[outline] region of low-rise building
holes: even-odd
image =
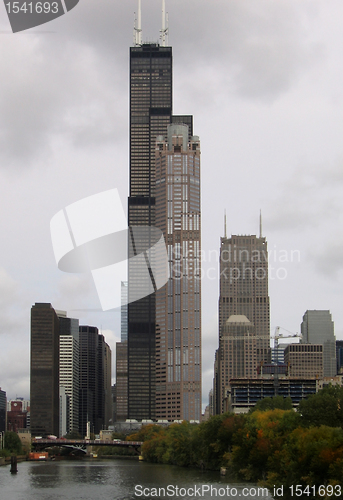
[[[275,379],[271,377],[270,378],[250,379],[232,379],[226,391],[225,398],[225,411],[237,413],[247,413],[249,409],[254,407],[257,402],[267,397],[271,398],[277,395],[285,398],[290,397],[294,407],[298,406],[299,402],[317,391],[317,384],[315,379],[291,379],[286,377]]]

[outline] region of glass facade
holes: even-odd
[[[128,218],[129,226],[155,226],[156,220],[155,144],[157,136],[166,135],[168,124],[175,122],[185,123],[189,128],[189,138],[192,133],[192,116],[172,116],[172,48],[150,43],[130,48],[130,194],[128,202]],[[128,418],[141,419],[154,419],[156,415],[155,407],[156,387],[156,288],[150,267],[148,270],[152,278],[151,293],[143,299],[135,300],[136,295],[144,280],[142,269],[136,267],[134,262],[129,259],[128,272],[128,376]],[[134,245],[129,246],[129,257],[148,250],[151,246],[150,236],[148,232]]]
[[[79,421],[80,433],[82,437],[86,436],[87,430],[87,422],[90,421],[91,431],[98,435],[100,430],[107,427],[112,405],[111,400],[111,384],[110,379],[111,369],[110,360],[111,352],[102,335],[98,333],[98,328],[91,326],[79,326],[80,375],[79,412]]]
[[[308,344],[322,344],[323,346],[324,377],[332,377],[336,375],[337,371],[336,348],[336,339],[334,333],[334,323],[331,314],[329,310],[309,310],[305,312],[301,326],[301,332],[302,336],[301,343]]]
[[[6,410],[7,412],[6,403],[6,392],[1,390],[1,387],[0,390],[0,432],[4,432],[7,430],[6,427]]]
[[[155,226],[155,144],[157,136],[165,133],[171,121],[172,109],[172,47],[161,47],[157,44],[145,44],[141,46],[130,48],[130,194],[128,202],[128,218],[129,226]],[[128,304],[128,418],[143,419],[155,419],[155,293],[151,293],[149,296]],[[128,298],[139,285],[142,280],[137,270],[129,259],[128,278]],[[148,236],[146,240],[140,241],[139,245],[143,251],[149,248]],[[137,253],[140,249],[134,248]]]
[[[31,310],[31,342],[30,395],[31,407],[30,405],[31,430],[32,436],[46,436],[50,434],[59,436],[59,321],[56,312],[49,303],[36,303]]]

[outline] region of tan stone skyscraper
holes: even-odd
[[[263,360],[269,347],[270,331],[270,320],[268,286],[268,254],[266,238],[261,236],[251,235],[233,235],[229,238],[221,238],[220,259],[220,287],[219,310],[219,336],[227,319],[232,315],[245,315],[254,326],[256,337],[260,337],[259,357]]]
[[[167,139],[161,136],[157,137],[155,162],[156,170],[156,226],[162,230],[168,249],[169,280],[167,284],[156,293],[156,419],[173,419],[200,420],[201,412],[201,315],[200,222],[200,142],[197,136],[189,138],[188,125],[174,124],[169,126]]]
[[[268,289],[268,254],[266,238],[261,236],[251,235],[232,235],[229,239],[226,235],[221,239],[220,256],[220,286],[219,309],[219,348],[216,354],[214,387],[215,401],[215,414],[224,412],[223,399],[231,377],[247,377],[256,378],[257,374],[256,369],[261,363],[268,361],[270,342],[270,311]],[[234,327],[239,317],[242,323],[236,332]],[[235,343],[234,347],[227,348],[231,340]]]

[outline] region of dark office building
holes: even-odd
[[[343,340],[337,340],[336,343],[336,350],[337,370],[337,374],[339,374],[343,373]]]
[[[193,134],[191,116],[172,116],[172,48],[153,44],[143,44],[130,48],[130,194],[128,202],[128,226],[155,226],[155,144],[157,136],[167,135],[167,127],[171,122],[188,124],[189,136]],[[155,365],[155,292],[146,297],[128,305],[128,417],[139,419],[155,419],[155,398],[156,388]],[[130,290],[134,290],[142,281],[129,260],[129,302],[130,300]],[[148,236],[146,241],[139,242],[143,250],[149,248]]]
[[[59,435],[59,323],[57,315],[50,303],[36,303],[31,310],[31,358],[30,399],[30,423],[32,436]]]
[[[79,427],[82,438],[87,435],[87,422],[90,422],[90,426],[91,432],[97,434],[109,424],[106,421],[106,401],[108,397],[111,401],[111,391],[106,395],[106,382],[108,379],[108,371],[110,371],[107,361],[110,351],[109,346],[105,343],[103,335],[98,334],[98,328],[90,326],[80,326],[79,333],[80,374],[79,413]]]
[[[127,374],[127,342],[117,342],[116,345],[116,421],[121,422],[126,420],[127,416],[127,406],[128,408],[127,393],[128,391],[127,384],[128,379]]]
[[[6,431],[6,415],[7,409],[6,392],[1,390],[1,387],[0,389],[0,433]]]
[[[155,226],[155,143],[157,135],[164,135],[171,121],[172,109],[172,47],[161,47],[157,44],[148,44],[130,48],[130,194],[128,202],[128,226]],[[128,417],[139,419],[155,419],[155,293],[128,305]],[[129,301],[130,291],[136,287],[140,279],[131,267],[129,261]]]

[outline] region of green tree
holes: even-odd
[[[301,416],[301,424],[306,427],[326,425],[332,427],[343,427],[343,387],[330,385],[325,387],[317,393],[310,396],[307,400],[302,400],[299,404],[298,411]]]
[[[205,422],[199,425],[196,431],[197,446],[196,447],[196,464],[207,469],[218,469],[222,466],[227,464],[229,457],[228,453],[230,453],[234,435],[244,424],[246,416],[240,416],[228,413],[214,416]]]
[[[293,410],[289,410],[273,409],[275,410],[256,411],[248,415],[245,424],[237,433],[234,437],[234,445],[232,453],[232,465],[235,472],[243,479],[256,481],[267,477],[268,472],[279,469],[280,451],[289,433],[299,426],[299,416]]]
[[[159,425],[153,424],[149,424],[147,425],[143,425],[138,431],[127,436],[126,439],[128,441],[145,441],[150,439],[153,437],[157,434],[163,431],[163,427]]]
[[[264,411],[277,409],[288,410],[292,410],[293,407],[291,397],[284,398],[281,396],[276,396],[271,398],[264,398],[257,402],[255,406],[251,409],[249,413],[256,411]]]
[[[112,440],[117,439],[119,439],[125,441],[126,437],[127,436],[123,433],[117,432],[113,432],[111,438],[112,436]]]
[[[304,428],[297,428],[289,435],[283,444],[278,465],[268,477],[267,486],[279,486],[283,485],[287,487],[297,484],[305,486],[336,484],[342,485],[343,447],[343,433],[342,429],[325,426],[320,427]]]
[[[17,455],[22,453],[22,444],[20,439],[17,433],[15,432],[9,431],[5,433],[4,445],[5,449],[9,451],[11,453],[17,454]]]

